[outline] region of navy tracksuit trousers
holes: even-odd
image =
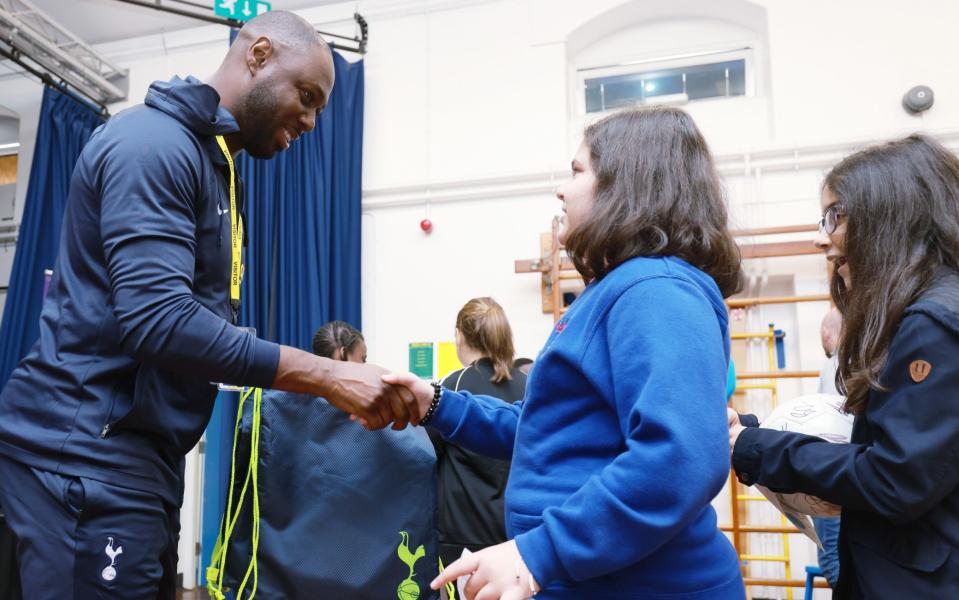
[[[9,526],[17,537],[17,554],[24,598],[32,600],[92,600],[96,599],[171,600],[175,598],[179,510],[152,494],[113,485],[84,477],[62,475],[34,468],[0,456],[0,500]]]

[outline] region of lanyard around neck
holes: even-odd
[[[235,168],[232,156],[226,144],[224,137],[217,135],[216,140],[228,164],[230,177],[229,184],[229,192],[230,204],[229,209],[231,229],[231,259],[230,282],[230,300],[235,311],[239,309],[240,295],[240,286],[243,274],[242,255],[243,225],[237,211],[236,190],[236,181]]]

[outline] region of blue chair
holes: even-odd
[[[816,577],[824,577],[822,570],[819,566],[805,566],[806,574],[806,579],[804,600],[812,600],[813,597],[814,583]]]

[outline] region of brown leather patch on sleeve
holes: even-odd
[[[909,367],[910,376],[915,383],[919,383],[925,380],[931,372],[932,366],[930,363],[924,360],[914,360]]]

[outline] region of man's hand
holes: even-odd
[[[732,454],[737,440],[740,434],[745,428],[740,422],[739,415],[736,411],[731,408],[727,408],[727,412],[729,431],[729,435],[730,453]]]
[[[464,575],[470,575],[464,588],[466,600],[472,600],[480,598],[484,600],[523,600],[536,594],[540,589],[521,556],[513,539],[506,542],[463,557],[449,565],[430,585],[434,590]]]
[[[410,422],[417,424],[422,415],[415,395],[407,387],[391,385],[383,381],[383,376],[387,371],[376,365],[329,360],[291,347],[281,346],[279,363],[272,387],[281,390],[311,394],[325,397],[333,406],[355,416],[369,429],[380,429],[393,422],[393,429],[404,429]]]
[[[393,422],[393,429],[398,430],[403,429],[410,423],[417,424],[421,416],[416,398],[410,390],[404,387],[390,385],[383,380],[386,370],[376,365],[341,361],[334,361],[329,391],[325,394],[326,399],[334,406],[359,418],[364,427],[371,430],[380,429]]]
[[[407,372],[405,373],[391,373],[383,376],[384,381],[408,392],[414,396],[420,418],[425,414],[433,400],[434,394],[434,390],[433,386],[424,380],[413,374]]]

